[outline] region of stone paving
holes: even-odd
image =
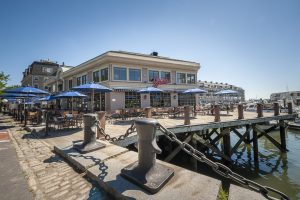
[[[100,191],[91,180],[86,177],[85,173],[79,173],[76,171],[60,157],[54,154],[51,147],[46,143],[38,138],[38,134],[32,134],[19,129],[21,128],[17,126],[10,129],[10,134],[18,156],[21,167],[26,175],[29,185],[35,196],[35,199],[62,199],[66,200],[77,199],[75,200],[84,199],[107,199],[103,191]]]

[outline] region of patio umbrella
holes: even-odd
[[[189,89],[184,91],[184,92],[181,93],[185,94],[190,94],[203,93],[207,93],[207,91],[197,88],[192,88],[194,89]]]
[[[87,97],[87,96],[83,94],[76,91],[66,91],[68,92],[64,92],[54,96],[55,99],[66,98],[71,98],[72,104],[71,103],[72,107],[72,113],[73,111],[73,98],[83,98]]]
[[[221,90],[221,91],[214,93],[217,95],[221,95],[234,94],[238,94],[238,92],[233,90]]]
[[[55,95],[48,95],[48,96],[40,98],[39,101],[50,101],[55,99]]]
[[[21,87],[5,90],[4,91],[5,93],[9,93],[24,94],[49,94],[49,93],[43,90],[41,90],[37,88],[26,86],[28,87]]]
[[[137,91],[140,93],[152,93],[163,92],[163,90],[153,87],[145,87],[147,88],[143,88]]]
[[[36,97],[36,95],[32,94],[27,94],[29,95],[23,94],[8,93],[4,93],[6,94],[2,94],[1,93],[0,98],[17,98],[15,99],[19,98],[22,99],[20,98],[32,97]]]
[[[91,82],[92,83],[85,84],[71,88],[74,90],[84,92],[91,92],[92,96],[91,94],[91,110],[93,113],[94,107],[94,96],[95,92],[109,92],[113,91],[111,89],[100,84]],[[101,106],[101,99],[100,101],[100,108]]]

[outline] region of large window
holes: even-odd
[[[77,85],[77,86],[81,85],[81,77],[77,77],[76,81]]]
[[[114,67],[114,80],[127,80],[127,69],[125,68],[118,67]]]
[[[149,70],[149,81],[151,82],[155,80],[155,79],[159,79],[159,71]]]
[[[53,73],[53,68],[43,67],[42,70],[43,72],[48,73]]]
[[[186,83],[186,74],[184,73],[177,73],[177,83],[179,84]]]
[[[170,93],[151,93],[150,96],[150,103],[151,107],[170,107],[171,105],[171,97]]]
[[[82,81],[81,79],[82,83],[82,84],[86,84],[87,82],[87,75],[84,75],[81,77]]]
[[[68,85],[70,90],[73,86],[73,83],[71,78],[69,81],[68,79]]]
[[[141,81],[141,70],[139,69],[129,69],[129,80],[132,81]]]
[[[196,78],[195,74],[187,74],[187,83],[190,84],[195,84],[195,80]]]
[[[171,79],[170,72],[167,72],[161,71],[161,79],[164,79],[169,81],[170,83]]]
[[[141,98],[140,100],[141,94],[137,92],[125,92],[125,108],[140,108],[141,104]]]
[[[195,100],[195,95],[193,94],[185,94],[179,93],[178,96],[178,105],[181,106],[189,105],[191,106],[195,105],[196,101]]]
[[[107,81],[108,79],[108,68],[103,68],[105,69],[101,69],[100,73],[101,71],[101,81]]]
[[[93,71],[93,82],[100,82],[100,72],[99,71],[95,71],[94,73]]]

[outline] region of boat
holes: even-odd
[[[294,130],[300,130],[300,119],[298,118],[293,122],[289,122],[288,124],[288,128]]]

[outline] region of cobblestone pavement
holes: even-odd
[[[26,175],[29,185],[35,196],[35,199],[57,199],[70,200],[74,199],[78,200],[85,199],[109,199],[102,190],[94,186],[97,185],[87,178],[84,173],[80,173],[76,171],[67,163],[61,158],[52,152],[50,147],[44,142],[36,137],[38,136],[19,129],[15,122],[10,122],[17,126],[10,129],[10,135],[18,156],[21,167]],[[1,115],[0,118],[4,118]]]

